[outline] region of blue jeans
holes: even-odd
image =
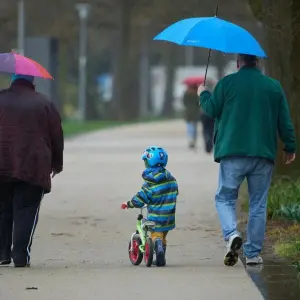
[[[196,121],[194,122],[187,122],[187,132],[188,138],[189,138],[194,141],[196,141],[197,137],[197,123]]]
[[[218,214],[221,224],[224,240],[228,241],[229,237],[235,234],[240,234],[237,230],[236,203],[240,186],[244,179],[247,177],[249,198],[249,213],[247,231],[247,240],[243,247],[245,256],[251,258],[257,256],[262,250],[266,226],[267,208],[267,198],[271,180],[274,164],[266,159],[251,157],[232,157],[223,159],[220,161],[219,178],[219,186],[215,198]]]

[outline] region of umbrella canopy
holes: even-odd
[[[175,23],[168,27],[155,37],[154,40],[159,40],[168,41],[180,45],[201,47],[216,50],[229,54],[247,54],[265,58],[267,57],[266,53],[254,37],[247,31],[243,28],[239,26],[224,20],[217,17],[205,17],[203,18],[191,18],[182,20]]]
[[[183,84],[190,85],[200,85],[204,83],[205,79],[205,77],[203,76],[192,76],[185,78],[182,82]]]
[[[36,77],[40,77],[46,79],[53,79],[53,77],[49,74],[47,70],[39,64],[33,60],[24,56],[11,52],[13,53],[4,53],[0,54],[0,73],[8,73],[13,74],[28,75]]]

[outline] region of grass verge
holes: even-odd
[[[73,136],[75,135],[89,132],[102,129],[118,126],[126,124],[127,123],[122,122],[110,121],[89,121],[85,122],[69,121],[64,121],[62,125],[63,127],[64,132],[64,136],[67,137]]]
[[[276,255],[287,259],[291,261],[299,273],[300,271],[300,224],[293,224],[290,220],[288,223],[284,223],[278,224],[272,229],[268,229],[267,234],[268,238],[271,243],[273,250]]]
[[[65,137],[69,137],[98,130],[115,127],[124,125],[128,125],[138,123],[153,122],[160,121],[164,121],[173,120],[169,118],[152,117],[154,118],[124,122],[122,121],[104,121],[100,120],[92,121],[81,122],[77,121],[63,121],[62,127],[63,125],[64,135]]]

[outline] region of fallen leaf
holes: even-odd
[[[73,237],[73,235],[69,233],[51,233],[52,236],[64,236]]]

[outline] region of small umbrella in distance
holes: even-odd
[[[204,83],[205,79],[205,77],[201,76],[191,76],[186,78],[181,82],[184,84],[189,86],[192,85],[200,85]]]
[[[28,75],[36,77],[40,77],[46,79],[53,79],[53,78],[46,69],[39,64],[33,60],[29,58],[13,52],[9,53],[1,53],[0,56],[0,73],[18,74],[23,75]]]

